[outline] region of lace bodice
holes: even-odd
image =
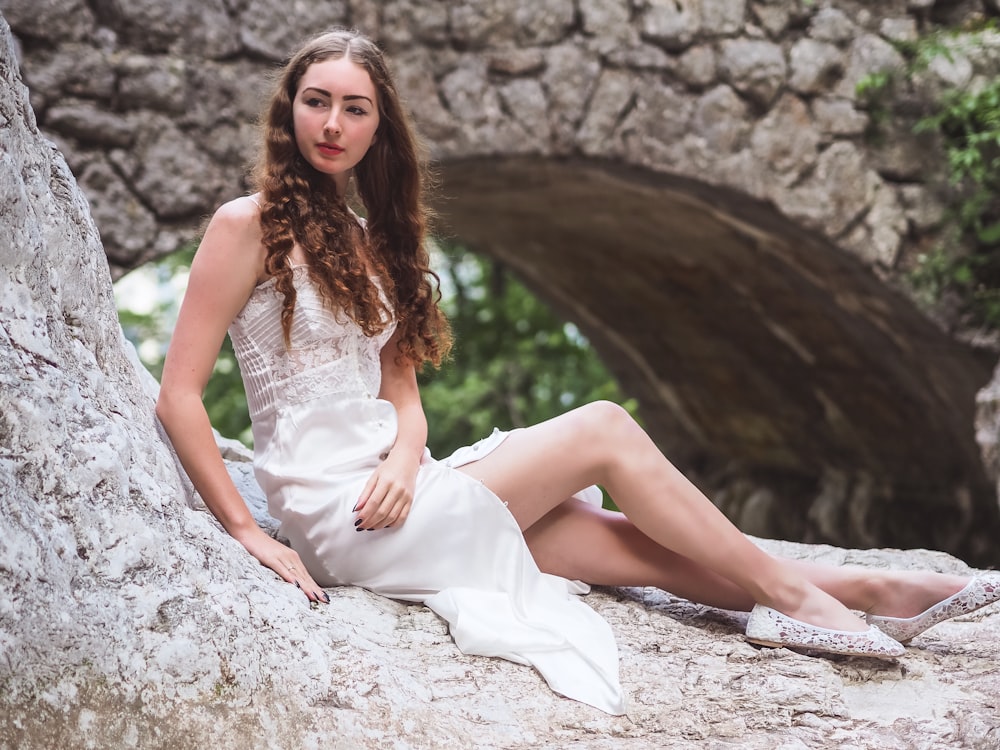
[[[251,418],[256,418],[283,404],[298,403],[324,395],[351,394],[362,397],[375,397],[379,391],[381,379],[380,351],[393,332],[392,324],[377,337],[368,337],[344,313],[331,311],[325,304],[310,278],[307,266],[293,266],[297,296],[292,325],[290,347],[286,349],[280,320],[283,298],[272,278],[257,286],[244,307],[231,324],[229,331],[244,382]]]

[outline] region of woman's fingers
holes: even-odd
[[[363,511],[359,506],[355,524],[358,531],[384,528],[398,523],[405,519],[412,498],[408,490],[404,487],[390,483],[383,489],[377,482],[371,493],[366,496]]]
[[[284,580],[297,586],[310,601],[321,601],[329,604],[329,596],[311,577],[297,552],[266,534],[258,528],[254,532],[241,540],[248,552],[262,564],[272,570]]]
[[[330,601],[329,595],[320,587],[319,587],[304,568],[293,564],[286,564],[284,570],[279,573],[285,580],[296,585],[305,595],[311,601],[329,603]]]
[[[378,473],[374,472],[367,481],[353,509],[356,512],[361,511],[367,504],[376,488],[378,481]]]
[[[281,545],[286,551],[280,554],[274,564],[268,565],[286,581],[297,586],[310,601],[329,603],[329,596],[312,578],[295,551]]]
[[[417,466],[411,466],[404,458],[400,458],[394,453],[390,453],[388,457],[374,470],[365,485],[354,509],[356,513],[353,522],[358,531],[382,529],[387,527],[401,524],[406,518],[413,501]]]

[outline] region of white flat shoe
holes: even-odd
[[[973,612],[999,600],[1000,600],[1000,572],[992,572],[973,577],[962,590],[927,609],[922,613],[910,618],[896,618],[869,614],[865,617],[867,622],[898,641],[905,643],[934,625],[948,619]]]
[[[830,653],[892,659],[905,653],[904,647],[873,625],[867,631],[846,631],[827,629],[796,620],[768,607],[758,604],[752,610],[746,628],[746,639],[752,643],[764,646],[797,648]]]

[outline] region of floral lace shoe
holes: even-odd
[[[758,604],[752,609],[746,628],[746,639],[751,643],[771,647],[785,647],[839,654],[865,656],[880,658],[894,658],[906,652],[902,645],[872,625],[865,631],[846,631],[827,629],[793,619],[775,610]]]
[[[910,618],[896,618],[869,614],[866,619],[869,624],[875,626],[885,633],[901,642],[905,643],[934,625],[945,620],[973,612],[999,600],[1000,600],[1000,572],[991,572],[973,578],[962,590],[927,609],[922,613]]]

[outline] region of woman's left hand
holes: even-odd
[[[379,529],[391,526],[400,526],[407,518],[413,501],[417,470],[420,463],[411,461],[396,452],[391,452],[388,456],[372,474],[365,486],[355,507],[355,525],[358,531]]]

